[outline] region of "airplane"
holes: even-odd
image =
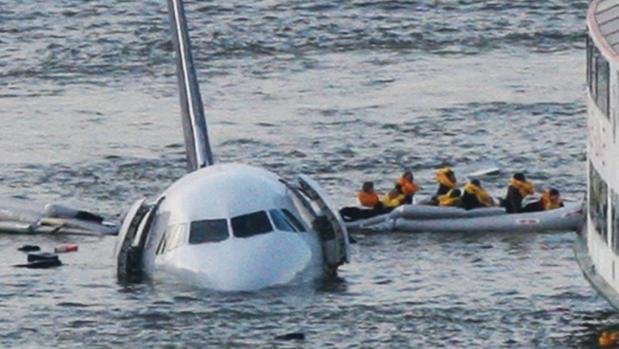
[[[115,254],[118,279],[133,281],[145,279],[164,280],[169,278],[185,283],[222,291],[254,291],[274,286],[307,281],[336,273],[339,266],[350,261],[350,251],[348,233],[338,211],[319,184],[306,175],[300,175],[294,183],[288,182],[268,170],[244,164],[228,163],[215,163],[209,140],[204,109],[194,66],[184,7],[182,0],[167,0],[177,69],[177,73],[188,173],[174,183],[151,204],[142,198],[133,204],[123,220],[119,233]]]

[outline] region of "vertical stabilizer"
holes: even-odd
[[[172,40],[176,57],[177,73],[184,135],[188,168],[190,172],[214,163],[208,137],[206,122],[202,100],[194,67],[187,25],[182,0],[168,0],[168,8],[172,32]]]

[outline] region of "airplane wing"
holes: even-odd
[[[0,203],[0,233],[11,234],[46,234],[69,235],[116,235],[118,232],[118,225],[106,222],[100,216],[87,211],[72,208],[53,203],[47,203],[35,202],[17,199],[3,199]]]

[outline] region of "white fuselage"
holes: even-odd
[[[189,173],[176,182],[165,192],[146,242],[144,259],[146,274],[157,280],[159,274],[168,276],[172,273],[183,281],[217,290],[255,290],[300,280],[307,280],[322,275],[324,269],[320,238],[309,226],[289,188],[275,175],[265,170],[245,165],[233,164],[218,164]]]

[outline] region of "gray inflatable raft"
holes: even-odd
[[[117,225],[104,222],[102,218],[89,212],[75,209],[52,203],[46,203],[34,202],[12,198],[10,199],[2,199],[0,203],[0,233],[9,234],[47,234],[80,235],[115,235],[119,232]]]
[[[389,232],[393,231],[412,232],[530,232],[563,231],[577,230],[584,220],[584,211],[580,202],[568,202],[564,207],[549,211],[512,214],[507,214],[504,209],[499,207],[474,209],[468,211],[460,208],[419,205],[404,205],[387,214],[347,223],[347,230],[355,232]]]

